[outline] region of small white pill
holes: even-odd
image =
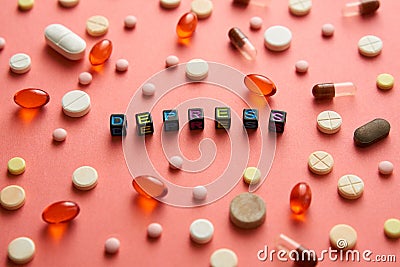
[[[0,50],[4,49],[6,42],[6,40],[2,37],[0,37]]]
[[[302,16],[307,15],[310,11],[312,7],[312,1],[310,0],[289,0],[289,9],[291,13],[292,14],[296,16]]]
[[[264,43],[265,45],[269,50],[278,52],[283,51],[289,48],[291,43],[292,38],[292,34],[290,30],[286,27],[278,25],[274,26],[272,26],[267,29],[264,34]]]
[[[147,233],[148,237],[153,238],[159,238],[161,236],[163,229],[161,225],[157,223],[152,223],[148,225],[147,229]]]
[[[208,75],[209,67],[207,62],[201,59],[194,59],[189,61],[186,65],[186,76],[191,80],[195,81],[199,81],[205,79]]]
[[[10,242],[8,246],[8,258],[13,262],[16,264],[23,264],[27,263],[33,259],[35,252],[35,243],[30,238],[26,237],[18,237]]]
[[[323,25],[321,31],[322,29],[322,35],[325,37],[329,37],[333,36],[335,29],[334,25],[328,23]]]
[[[156,88],[154,84],[150,83],[147,83],[142,86],[142,94],[146,96],[153,96],[155,93]]]
[[[92,167],[88,166],[83,166],[78,168],[73,172],[72,179],[73,184],[77,189],[85,191],[92,189],[97,185],[98,178],[98,174],[96,170]]]
[[[383,43],[381,39],[379,37],[372,35],[368,35],[361,38],[358,43],[358,49],[360,54],[367,57],[373,57],[378,56],[381,52],[383,47]]]
[[[79,0],[58,0],[58,3],[63,7],[70,8],[76,6],[79,2]]]
[[[64,114],[70,117],[81,117],[85,115],[89,112],[91,107],[91,103],[89,95],[87,93],[80,90],[74,90],[65,94],[62,99],[62,106]]]
[[[213,236],[214,232],[214,227],[212,223],[209,220],[205,219],[197,219],[191,224],[190,229],[190,234],[192,241],[198,244],[204,244],[210,242]]]
[[[258,30],[261,29],[263,22],[262,18],[257,16],[255,16],[250,19],[250,28],[254,30]]]
[[[114,237],[110,237],[112,238],[108,238],[105,243],[105,249],[106,253],[110,254],[114,254],[118,252],[120,247],[120,243],[119,239],[118,239]]]
[[[128,70],[129,64],[128,60],[124,59],[118,59],[115,66],[116,66],[116,70],[119,72],[124,72]]]
[[[31,59],[29,55],[23,53],[19,53],[12,56],[9,61],[9,64],[11,71],[17,74],[23,74],[27,72],[31,69]]]
[[[172,9],[177,8],[180,4],[181,0],[160,0],[160,3],[161,7],[165,8],[166,9]]]
[[[78,80],[81,85],[87,85],[91,83],[93,78],[91,74],[92,73],[87,72],[83,72],[79,74]]]
[[[180,156],[172,156],[169,160],[169,164],[170,168],[175,169],[180,169],[182,168],[183,160]]]
[[[136,17],[132,15],[127,15],[129,16],[126,16],[124,20],[124,24],[125,28],[126,28],[130,29],[135,28],[135,27],[137,23],[137,19]]]
[[[206,199],[207,197],[207,191],[206,187],[202,186],[197,186],[195,187],[194,187],[192,192],[193,198],[194,200],[201,201]]]
[[[393,170],[394,170],[394,166],[392,162],[388,161],[381,161],[378,166],[378,169],[380,173],[384,175],[388,175],[392,174]]]
[[[300,60],[296,62],[295,65],[296,72],[301,73],[305,73],[307,72],[309,67],[309,63],[307,61],[303,60]]]
[[[61,128],[58,128],[54,130],[52,136],[53,136],[53,140],[58,141],[56,142],[61,142],[65,140],[67,136],[67,131],[65,129]]]
[[[170,55],[166,58],[165,63],[165,64],[167,68],[170,67],[175,66],[179,64],[179,58],[176,56],[174,55]]]

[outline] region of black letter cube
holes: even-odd
[[[148,112],[145,112],[141,113],[135,114],[137,129],[138,135],[142,136],[143,135],[153,134],[154,130],[154,128],[152,118],[150,113]]]
[[[243,112],[243,124],[246,129],[257,129],[258,127],[258,110],[256,109],[244,109]]]
[[[188,114],[189,126],[190,130],[196,130],[198,129],[203,130],[204,128],[204,113],[202,108],[194,108],[192,109],[188,109]]]
[[[269,119],[269,123],[268,127],[270,131],[273,131],[278,133],[282,133],[284,132],[284,128],[285,126],[287,113],[285,111],[275,110],[271,110]]]
[[[164,130],[167,131],[179,131],[179,122],[178,111],[176,110],[163,110],[163,116]]]
[[[112,136],[125,136],[126,134],[127,121],[126,120],[126,115],[122,114],[111,114],[110,119],[110,131]]]
[[[215,110],[215,128],[218,129],[229,129],[231,125],[231,111],[229,107],[216,107]]]

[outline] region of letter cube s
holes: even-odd
[[[275,110],[271,110],[269,119],[269,123],[268,127],[270,131],[276,132],[279,133],[283,133],[286,122],[286,118],[287,114],[285,111]]]
[[[243,112],[243,124],[246,129],[257,129],[258,127],[258,110],[256,109],[244,109]]]

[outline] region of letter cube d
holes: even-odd
[[[137,129],[138,134],[139,136],[153,134],[154,130],[154,128],[152,118],[150,113],[148,112],[145,112],[141,113],[135,114]]]
[[[202,108],[194,108],[192,109],[188,109],[188,113],[189,127],[190,130],[196,130],[198,129],[203,130],[204,128],[204,113]]]
[[[176,110],[163,110],[163,116],[164,130],[167,131],[179,131],[179,122],[178,111]]]
[[[256,109],[244,109],[243,112],[243,124],[246,129],[257,129],[258,127],[258,110]]]
[[[286,118],[287,114],[285,111],[275,110],[271,110],[269,120],[268,130],[279,133],[283,133],[286,122]]]
[[[126,134],[127,123],[126,119],[126,115],[122,114],[111,114],[110,117],[110,131],[112,136],[125,136]]]
[[[218,129],[229,129],[231,125],[231,111],[229,107],[216,107],[215,110],[215,128]]]

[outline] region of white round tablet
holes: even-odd
[[[65,140],[67,136],[67,131],[65,129],[61,128],[58,128],[54,130],[52,136],[53,136],[53,140],[58,141],[56,142],[61,142]]]
[[[83,72],[79,74],[78,79],[79,83],[82,85],[87,85],[91,83],[93,78],[91,74],[92,73],[87,72]]]
[[[213,8],[213,4],[211,0],[193,0],[191,3],[191,11],[195,13],[197,15],[198,19],[204,19],[209,17],[212,13]]]
[[[192,192],[193,198],[194,200],[198,201],[202,201],[206,199],[207,197],[207,191],[206,187],[202,186],[198,186],[194,187]]]
[[[179,59],[178,57],[174,55],[171,55],[167,57],[165,61],[167,69],[169,67],[175,66],[179,64]]]
[[[254,30],[258,30],[261,29],[263,23],[263,19],[261,17],[255,16],[250,19],[250,28]]]
[[[214,233],[214,229],[213,225],[209,220],[205,219],[198,219],[193,222],[190,227],[190,234],[192,241],[198,244],[204,244],[209,242],[212,238]]]
[[[31,59],[29,55],[22,53],[17,53],[10,58],[9,63],[9,64],[11,71],[17,74],[23,74],[27,72],[31,69]]]
[[[170,168],[175,169],[181,169],[182,167],[183,161],[182,157],[178,156],[172,156],[169,160],[169,164]]]
[[[19,186],[15,185],[9,185],[1,190],[0,195],[0,203],[2,207],[8,210],[14,210],[18,209],[24,205],[26,196],[23,188]]]
[[[368,57],[373,57],[379,55],[381,52],[383,47],[383,43],[381,39],[379,37],[372,35],[368,35],[361,38],[358,43],[358,49],[361,55]]]
[[[201,59],[194,59],[189,61],[186,65],[186,75],[190,80],[199,81],[205,79],[208,75],[209,67],[207,62]]]
[[[225,248],[221,248],[213,252],[211,256],[210,257],[210,263],[211,267],[236,267],[238,264],[238,258],[236,254],[236,253],[229,249]]]
[[[35,243],[30,238],[26,237],[18,237],[10,242],[8,246],[8,258],[13,262],[17,264],[23,264],[27,263],[33,259],[35,252]]]
[[[180,4],[181,0],[160,0],[160,3],[161,7],[168,9],[170,9],[177,8]]]
[[[74,90],[65,94],[62,99],[62,106],[64,114],[70,117],[81,117],[85,115],[89,112],[91,107],[91,103],[89,95],[87,93],[80,90]]]
[[[129,15],[125,17],[124,22],[124,26],[129,29],[135,28],[135,27],[137,23],[137,19],[136,17],[132,15]]]
[[[68,8],[76,6],[79,2],[79,0],[58,0],[59,4],[63,7],[64,7]]]
[[[124,59],[118,59],[116,63],[116,71],[123,72],[124,72],[128,70],[129,64],[128,60]]]
[[[291,43],[292,38],[292,34],[290,30],[286,27],[278,25],[274,26],[272,26],[267,29],[264,34],[264,43],[267,48],[272,51],[277,51],[275,52],[283,51],[289,48]]]
[[[117,253],[118,252],[120,247],[120,243],[119,239],[118,239],[114,237],[110,237],[112,238],[108,238],[105,243],[105,249],[106,253],[113,254]]]
[[[72,179],[73,184],[77,189],[87,191],[85,190],[89,190],[93,188],[97,185],[98,175],[97,171],[92,167],[88,166],[83,166],[78,168],[73,172]]]
[[[309,63],[305,60],[300,60],[295,63],[295,68],[296,72],[301,73],[305,73],[307,72],[309,67]]]
[[[289,0],[289,9],[291,13],[292,14],[296,16],[302,16],[306,15],[310,12],[312,5],[312,1],[310,0]]]
[[[142,94],[146,96],[153,96],[155,93],[156,88],[154,84],[150,83],[147,83],[142,86]]]
[[[339,131],[341,127],[342,123],[342,117],[337,112],[328,110],[326,111],[322,111],[317,117],[317,127],[320,132],[327,134],[333,134]]]

